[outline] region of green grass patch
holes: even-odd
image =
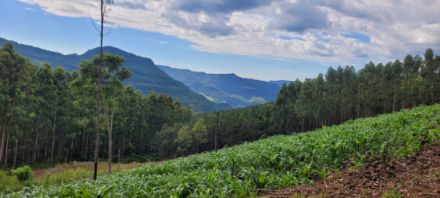
[[[90,178],[92,174],[92,171],[90,170],[85,169],[81,168],[76,168],[78,169],[74,169],[66,170],[62,172],[52,174],[42,177],[37,178],[34,180],[34,184],[37,185],[50,185],[67,183],[78,180],[83,179]]]

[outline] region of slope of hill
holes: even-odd
[[[167,94],[196,111],[210,111],[228,108],[228,106],[224,104],[218,104],[211,102],[206,98],[200,94],[196,93],[180,82],[174,79],[157,67],[151,59],[135,55],[113,47],[105,47],[104,51],[109,53],[123,56],[126,59],[125,66],[133,72],[133,76],[125,82],[145,94],[150,92],[163,93]],[[99,49],[97,48],[88,51],[80,55],[75,54],[65,55],[58,53],[31,46],[20,44],[16,42],[10,41],[0,38],[0,46],[7,42],[11,42],[19,53],[27,57],[32,61],[38,63],[46,62],[54,66],[60,66],[70,71],[77,69],[80,61],[92,58],[95,55],[99,53]]]
[[[220,150],[216,152],[205,153],[147,166],[129,171],[115,173],[109,176],[102,176],[97,182],[90,180],[55,186],[45,186],[37,187],[11,195],[13,197],[68,196],[72,197],[86,195],[93,197],[97,197],[105,195],[111,197],[207,197],[247,197],[257,195],[261,189],[278,189],[316,181],[327,177],[330,172],[352,165],[362,166],[363,163],[408,157],[416,153],[424,143],[438,143],[440,139],[440,104],[432,106],[426,106],[370,118],[364,118],[348,122],[339,126],[327,127],[312,132],[294,135],[288,135],[277,136]]]
[[[259,80],[244,78],[238,76],[234,74],[210,74],[203,72],[197,72],[185,69],[178,69],[167,66],[163,66],[159,65],[160,68],[173,78],[183,83],[194,91],[202,94],[216,103],[225,103],[230,105],[233,107],[242,107],[255,105],[275,100],[281,86],[277,83],[273,83]]]
[[[284,84],[288,84],[292,82],[293,81],[283,80],[273,80],[268,82],[273,83],[278,85],[281,86]]]

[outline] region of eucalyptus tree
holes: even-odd
[[[97,178],[98,165],[99,155],[99,148],[100,124],[99,126],[100,120],[100,102],[101,80],[101,70],[104,66],[103,48],[104,30],[104,24],[106,21],[105,19],[107,10],[107,6],[111,4],[113,0],[100,0],[100,32],[99,30],[100,38],[100,46],[99,59],[99,63],[97,71],[96,86],[96,95],[95,99],[96,103],[95,108],[96,113],[95,122],[95,128],[96,132],[95,141],[95,149],[94,170],[93,179],[96,180]]]

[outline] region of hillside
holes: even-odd
[[[183,83],[194,91],[202,94],[216,103],[226,103],[233,107],[242,107],[255,105],[264,103],[274,101],[281,87],[282,83],[288,81],[274,81],[275,83],[241,77],[234,74],[211,74],[203,72],[197,72],[185,69],[178,69],[167,66],[158,66],[160,68],[173,78]]]
[[[228,106],[223,104],[216,104],[211,102],[203,96],[193,91],[180,82],[172,78],[157,67],[151,59],[142,57],[113,47],[105,47],[103,51],[113,54],[122,56],[126,60],[125,65],[134,75],[126,81],[127,84],[140,91],[145,94],[152,92],[169,94],[171,96],[175,99],[197,111],[205,112],[228,108]],[[92,49],[80,55],[76,54],[64,55],[60,53],[54,52],[31,46],[17,43],[18,42],[9,41],[13,44],[15,49],[21,54],[27,57],[32,61],[38,63],[46,62],[54,66],[60,66],[69,71],[77,69],[81,60],[89,59],[98,54],[99,48]],[[0,47],[9,40],[0,38]]]
[[[262,189],[278,189],[312,182],[325,178],[332,172],[347,166],[361,166],[368,162],[387,160],[412,156],[420,149],[422,144],[440,142],[440,104],[432,106],[425,106],[370,118],[363,118],[347,122],[339,126],[329,127],[302,134],[275,136],[251,143],[247,143],[213,152],[200,154],[147,166],[130,171],[116,173],[110,176],[101,177],[96,183],[90,180],[85,180],[71,184],[55,186],[37,187],[11,195],[11,197],[69,196],[79,196],[140,197],[150,196],[157,197],[167,197],[171,196],[180,197],[228,197],[232,196],[245,197],[256,195]]]
[[[293,81],[281,80],[273,80],[268,82],[273,83],[279,85],[280,87],[284,84],[288,84],[292,82]]]

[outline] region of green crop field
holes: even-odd
[[[366,162],[373,160],[385,160],[410,156],[419,150],[422,144],[438,142],[440,138],[440,105],[436,105],[417,108],[371,118],[367,118],[350,121],[338,126],[329,127],[302,134],[271,137],[263,140],[223,149],[218,151],[200,154],[156,164],[149,164],[144,167],[100,177],[98,181],[84,180],[68,184],[53,186],[40,186],[25,189],[15,194],[7,195],[13,197],[33,197],[48,196],[71,197],[215,197],[244,197],[257,195],[261,190],[282,188],[315,181],[325,177],[331,172],[339,169],[344,165],[361,166]]]

